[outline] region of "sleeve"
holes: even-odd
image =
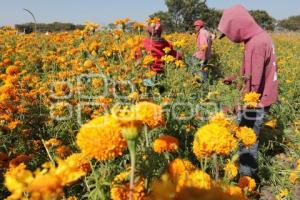
[[[264,53],[258,51],[257,52],[255,48],[250,51],[246,51],[245,55],[244,66],[244,73],[245,83],[244,92],[259,92],[259,90],[263,81],[264,68],[265,58]]]

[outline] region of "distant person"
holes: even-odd
[[[257,161],[259,137],[260,130],[263,123],[264,117],[268,112],[271,105],[277,101],[278,91],[277,68],[275,50],[271,37],[258,25],[246,9],[240,5],[236,5],[224,11],[218,27],[219,31],[223,34],[220,38],[225,36],[235,43],[244,43],[245,48],[244,55],[243,64],[240,71],[240,75],[243,79],[243,94],[254,92],[261,94],[260,100],[260,104],[254,109],[245,108],[238,113],[239,126],[248,126],[253,129],[257,136],[257,140],[256,144],[249,148],[241,147],[239,151],[239,170],[240,176],[250,176],[257,179]],[[238,75],[226,78],[225,78],[224,82],[230,84]]]
[[[172,44],[162,37],[163,28],[162,27],[160,23],[161,22],[157,22],[154,27],[150,24],[147,29],[148,31],[149,37],[144,40],[143,43],[143,47],[147,53],[153,56],[155,60],[151,65],[150,68],[154,71],[158,73],[163,73],[164,71],[164,61],[160,59],[166,54],[164,50],[164,49],[168,47],[170,48],[170,53],[169,51],[168,55],[172,55],[173,57],[178,59],[182,59],[182,54],[174,50]]]
[[[197,62],[200,68],[200,76],[201,74],[203,80],[206,81],[208,80],[208,73],[206,68],[205,70],[205,67],[211,57],[212,37],[211,33],[207,30],[205,29],[203,21],[198,19],[194,23],[194,27],[197,34],[196,45],[196,51],[194,55],[194,56],[198,62]]]

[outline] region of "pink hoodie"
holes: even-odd
[[[224,10],[218,29],[228,37],[232,42],[239,43],[244,42],[245,48],[243,65],[241,68],[241,73],[245,78],[245,92],[256,92],[261,94],[261,107],[265,107],[269,106],[277,101],[278,93],[278,89],[277,70],[275,50],[271,37],[258,25],[246,9],[242,5],[237,5]]]
[[[212,47],[211,37],[210,33],[204,28],[201,28],[197,36],[197,42],[196,40],[197,50],[194,55],[197,58],[204,61],[208,61],[211,57],[211,45]],[[203,48],[206,48],[206,53],[204,53]]]

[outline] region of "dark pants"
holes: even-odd
[[[264,122],[265,115],[269,112],[269,107],[265,107],[267,108],[256,109],[246,110],[239,112],[238,116],[238,120],[239,126],[246,126],[253,129],[256,134],[257,138],[257,140],[255,144],[249,148],[247,148],[242,144],[240,144],[239,149],[239,172],[240,176],[249,176],[253,178],[257,179],[257,172],[258,166],[257,162],[258,152],[259,138],[260,130]]]

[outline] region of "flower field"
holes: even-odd
[[[184,56],[183,62],[167,55],[163,58],[165,62],[165,76],[160,78],[147,67],[154,59],[142,50],[142,40],[147,36],[143,31],[143,25],[136,22],[130,30],[126,28],[128,18],[116,22],[120,29],[112,30],[102,30],[97,24],[87,23],[84,30],[71,32],[43,34],[35,33],[24,35],[17,34],[14,29],[8,27],[0,29],[0,199],[16,200],[21,199],[39,200],[66,199],[92,199],[135,200],[146,199],[163,200],[222,199],[227,200],[254,199],[272,194],[278,199],[295,199],[300,196],[300,92],[300,58],[300,33],[272,33],[278,59],[280,94],[278,103],[272,107],[260,134],[259,171],[259,182],[249,177],[238,177],[238,146],[243,145],[248,147],[255,143],[257,139],[252,129],[237,126],[235,109],[236,105],[245,103],[238,88],[239,81],[229,86],[222,82],[223,78],[239,71],[242,61],[243,45],[233,44],[227,39],[213,41],[213,57],[206,69],[209,73],[209,81],[205,82],[194,72],[197,68],[191,58],[195,50],[196,35],[187,33],[164,35],[166,39],[172,42],[176,50],[183,52]],[[142,56],[136,57],[138,51],[142,51]],[[248,99],[256,97],[252,95]]]

